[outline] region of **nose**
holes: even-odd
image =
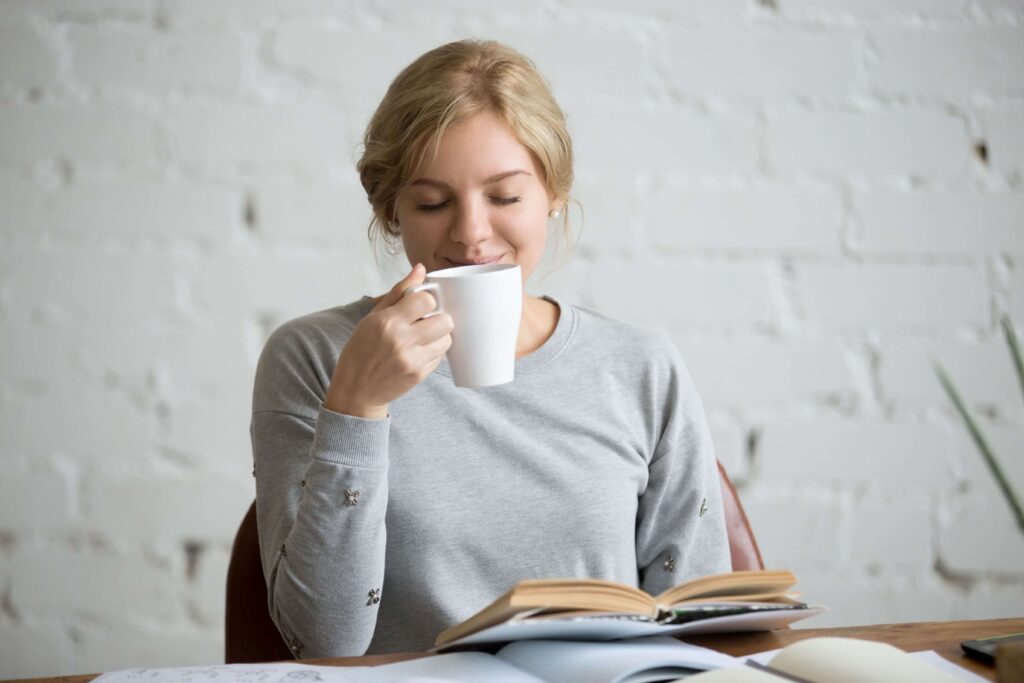
[[[453,241],[472,246],[484,241],[492,235],[492,229],[486,207],[475,201],[468,201],[460,204],[453,218],[453,224],[450,231],[450,236]]]

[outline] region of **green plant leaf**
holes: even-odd
[[[1022,360],[1022,354],[1020,344],[1011,321],[1008,316],[1003,316],[1001,322],[1007,342],[1014,364],[1023,397],[1024,395],[1024,360]]]
[[[965,422],[972,439],[983,457],[1013,513],[1019,528],[1024,534],[1024,512],[1010,484],[993,454],[978,425],[967,409],[959,393],[953,385],[941,365],[933,361],[933,366],[941,384],[960,415]]]

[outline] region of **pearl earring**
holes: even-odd
[[[561,218],[562,213],[560,209],[554,209],[550,211],[549,212],[549,217],[556,220],[560,218]]]

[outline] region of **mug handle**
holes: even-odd
[[[436,306],[434,310],[424,315],[421,319],[432,317],[444,312],[444,310],[441,299],[441,291],[440,286],[436,283],[424,283],[406,289],[403,293],[403,297],[411,293],[415,293],[423,291],[430,291],[435,301]]]

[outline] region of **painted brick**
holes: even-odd
[[[795,572],[813,568],[828,568],[842,565],[843,539],[850,524],[844,513],[825,496],[795,498],[767,493],[759,484],[744,489],[743,504],[754,530],[767,567],[791,567]]]
[[[963,17],[966,13],[965,3],[961,0],[788,0],[780,7],[780,11],[785,17],[855,20],[875,20],[883,18],[904,18],[910,16],[926,15],[932,17]]]
[[[11,382],[39,386],[50,384],[58,386],[71,380],[78,375],[76,345],[68,342],[69,331],[63,327],[45,326],[16,321],[4,321],[0,326],[0,368],[0,379]]]
[[[746,14],[750,4],[745,0],[689,0],[683,3],[676,0],[635,0],[625,3],[620,0],[566,0],[566,5],[573,9],[584,10],[603,10],[621,14],[640,14],[645,15],[652,12],[695,19],[742,19]]]
[[[806,265],[796,268],[798,305],[809,322],[831,326],[862,326],[904,328],[937,327],[955,328],[962,325],[983,326],[990,320],[984,273],[978,268],[961,266],[859,265]]]
[[[641,100],[646,95],[646,87],[653,74],[643,39],[637,36],[635,31],[623,30],[623,26],[614,26],[607,30],[599,30],[590,26],[578,26],[572,31],[565,31],[559,26],[542,20],[546,29],[538,29],[538,22],[521,22],[517,27],[496,22],[487,36],[508,44],[529,57],[549,81],[553,92],[571,120],[574,114],[580,118],[592,116],[594,103],[614,107]],[[566,60],[567,54],[574,56]]]
[[[1019,399],[1020,391],[1015,379],[1011,359],[1004,340],[1000,336],[981,343],[897,341],[882,344],[878,373],[882,393],[887,399],[900,403],[939,405],[948,410],[953,410],[932,367],[936,360],[945,370],[960,393],[969,403],[998,404],[1016,404]]]
[[[288,69],[319,82],[339,88],[342,93],[373,107],[380,101],[391,81],[411,62],[426,51],[460,37],[452,33],[451,29],[435,23],[422,25],[416,28],[399,26],[389,33],[389,39],[394,41],[393,49],[380,51],[379,34],[352,24],[326,28],[318,19],[315,23],[287,24],[281,26],[273,34],[271,46],[275,60]],[[361,63],[369,53],[376,56],[366,68],[352,68],[353,64]]]
[[[682,330],[695,327],[752,326],[767,324],[771,317],[771,302],[766,269],[759,265],[720,265],[640,262],[600,264],[588,270],[584,282],[582,303],[620,319],[648,325],[654,325],[670,330]]]
[[[950,620],[956,618],[956,607],[947,586],[938,578],[912,574],[908,576],[880,577],[875,574],[817,572],[799,568],[793,568],[800,579],[799,587],[804,598],[814,603],[829,606],[828,611],[805,622],[794,624],[794,628],[822,628],[852,625]]]
[[[0,162],[19,162],[52,159],[60,159],[72,162],[116,162],[142,166],[152,164],[156,157],[157,143],[157,129],[154,121],[147,115],[127,108],[110,105],[77,108],[67,107],[2,105],[0,109]]]
[[[968,98],[983,93],[1003,93],[1021,87],[1022,65],[1024,61],[1024,27],[1000,27],[926,31],[899,29],[879,30],[869,33],[869,40],[878,54],[869,67],[868,78],[872,86],[882,93],[904,95],[908,93]]]
[[[98,390],[91,390],[65,382],[49,392],[9,399],[0,404],[0,433],[4,434],[4,452],[6,457],[20,456],[26,459],[44,461],[61,458],[89,468],[90,472],[105,471],[126,471],[146,461],[150,454],[150,420],[143,408],[121,397]],[[60,415],[60,429],[54,429],[55,415]]]
[[[204,629],[213,629],[220,632],[224,623],[226,592],[226,580],[230,558],[231,545],[226,543],[221,545],[205,544],[198,559],[195,574],[188,580],[184,594],[192,614]]]
[[[196,269],[192,283],[192,294],[199,309],[206,313],[236,315],[247,312],[277,312],[285,316],[294,316],[351,302],[366,294],[373,283],[372,264],[354,268],[345,266],[346,260],[343,251],[304,256],[293,256],[277,253],[252,257],[210,257],[201,260]]]
[[[608,178],[632,178],[638,174],[687,175],[730,174],[755,172],[757,165],[757,130],[754,122],[736,118],[720,118],[669,112],[632,111],[627,114],[617,114],[608,109],[569,119],[569,129],[573,137],[578,169],[581,173]],[[621,133],[626,130],[630,131],[629,136]]]
[[[909,194],[871,193],[858,201],[862,224],[856,250],[871,254],[921,254],[989,256],[1003,254],[1024,255],[1024,194],[979,194],[930,192]]]
[[[323,20],[334,18],[351,20],[352,11],[347,4],[340,4],[331,0],[295,0],[285,3],[275,0],[220,0],[214,3],[196,3],[191,0],[165,0],[163,4],[170,24],[176,26],[180,25],[223,26],[253,25],[260,27],[278,22],[284,19],[300,18]]]
[[[196,326],[137,325],[97,326],[79,325],[71,330],[58,326],[42,326],[19,322],[0,326],[0,340],[5,352],[0,355],[0,379],[53,388],[56,393],[84,391],[91,401],[97,400],[84,385],[114,388],[134,398],[156,400],[154,384],[158,377],[169,376],[170,387],[163,387],[176,398],[199,394],[206,396],[229,389],[235,391],[250,384],[256,358],[245,356],[246,330],[238,320],[223,319],[199,319]]]
[[[417,12],[421,15],[435,15],[439,13],[459,10],[472,11],[484,15],[495,12],[497,7],[504,12],[525,12],[544,8],[544,0],[508,0],[500,5],[492,6],[483,5],[473,0],[436,0],[429,5],[429,12],[424,11],[424,4],[415,0],[386,0],[377,6],[389,16],[402,17],[417,16]]]
[[[1021,330],[1021,325],[1024,325],[1024,269],[1018,269],[1011,274],[1010,279],[1010,293],[1012,305],[1011,314],[1018,331],[1018,338],[1024,335]]]
[[[140,20],[149,19],[152,14],[152,2],[135,0],[91,0],[87,3],[68,2],[68,0],[4,0],[1,11],[14,15],[21,16],[36,14],[52,19],[62,21],[111,20],[115,19],[126,20]]]
[[[890,501],[868,499],[854,501],[851,516],[851,532],[849,538],[848,566],[877,572],[883,570],[890,572],[909,571],[917,573],[928,573],[934,565],[934,557],[931,507],[926,496],[900,494],[896,500]]]
[[[842,209],[839,198],[834,192],[822,189],[808,189],[783,186],[770,186],[742,189],[683,189],[663,187],[653,193],[649,203],[658,209],[647,222],[651,245],[660,248],[706,249],[744,252],[753,250],[792,253],[838,254],[841,247],[840,236]]]
[[[989,164],[996,170],[1005,173],[1024,171],[1024,110],[995,110],[978,113],[989,157]]]
[[[1002,19],[1013,18],[1019,18],[1024,16],[1024,6],[1022,6],[1020,0],[976,0],[973,4],[982,10]]]
[[[124,179],[113,182],[84,180],[71,185],[54,197],[51,221],[55,232],[86,237],[105,234],[128,238],[157,238],[161,241],[169,241],[182,237],[196,239],[209,244],[225,245],[242,221],[241,197],[235,189],[185,181],[161,181]]]
[[[716,457],[725,469],[730,479],[735,486],[739,487],[745,483],[750,474],[747,454],[746,433],[743,429],[731,416],[711,414],[708,418]]]
[[[143,474],[136,476],[93,478],[85,484],[82,503],[86,526],[118,540],[145,541],[179,541],[190,540],[227,541],[232,540],[245,512],[254,499],[255,493],[252,478],[238,479],[221,479],[206,475],[190,478]]]
[[[0,84],[40,85],[57,79],[59,66],[57,55],[41,34],[28,23],[0,23]]]
[[[224,31],[195,34],[154,33],[142,30],[89,26],[72,28],[65,37],[70,47],[73,75],[83,82],[106,89],[112,87],[140,87],[150,89],[162,89],[180,87],[237,91],[244,82],[243,59],[244,45],[239,35]]]
[[[1024,584],[1020,583],[1007,585],[988,583],[973,586],[965,595],[957,596],[955,619],[976,619],[1019,618],[1024,602]]]
[[[7,466],[0,468],[0,528],[17,533],[29,530],[59,530],[70,525],[73,519],[70,496],[72,485],[60,472],[29,471]]]
[[[854,420],[819,415],[809,419],[772,420],[764,424],[759,448],[758,481],[778,487],[802,490],[809,486],[848,487],[866,487],[887,492],[919,492],[940,493],[952,491],[955,483],[956,460],[949,425],[860,419]]]
[[[143,627],[124,625],[90,629],[83,632],[75,648],[75,671],[108,671],[126,668],[146,667],[170,667],[213,664],[222,664],[224,659],[223,628],[201,630],[189,624],[171,625],[163,624]]]
[[[0,675],[6,680],[33,677],[67,675],[80,671],[73,665],[72,652],[72,641],[64,628],[57,623],[35,624],[16,623],[5,620],[0,626]]]
[[[995,505],[989,503],[992,499],[973,495],[958,500],[946,510],[940,523],[939,546],[939,556],[948,570],[961,574],[990,574],[994,572],[1024,580],[1024,537],[1005,503],[999,498]]]
[[[113,377],[135,392],[152,393],[155,377],[166,377],[169,386],[163,388],[175,398],[193,398],[204,396],[207,400],[226,391],[233,393],[244,387],[251,391],[251,378],[256,358],[247,358],[244,353],[245,329],[238,321],[228,316],[221,317],[197,318],[195,326],[134,327],[125,329],[113,340],[99,332],[91,332],[81,336],[81,344],[87,351],[85,366],[92,375],[100,377]]]
[[[767,125],[767,143],[772,166],[784,172],[817,172],[860,175],[919,174],[953,177],[961,176],[968,168],[969,148],[965,123],[950,115],[929,111],[878,112],[790,112],[772,116]]]
[[[243,165],[299,167],[305,169],[340,165],[350,167],[357,139],[348,130],[344,113],[339,109],[311,104],[292,108],[233,104],[192,104],[178,106],[168,112],[171,145],[176,156],[186,163],[219,168]]]
[[[4,207],[0,215],[0,240],[11,246],[30,246],[39,242],[47,210],[48,198],[44,189],[20,173],[9,169],[0,169],[0,206]],[[0,283],[4,280],[4,274],[0,271]]]
[[[82,319],[94,324],[103,322],[137,320],[142,317],[175,311],[176,295],[173,259],[164,254],[117,253],[93,249],[52,248],[25,250],[19,253],[9,266],[7,285],[16,306],[28,310],[55,309],[72,319]]]
[[[643,213],[644,207],[636,187],[629,183],[619,183],[596,179],[586,179],[575,183],[572,193],[581,206],[570,205],[570,214],[580,226],[581,245],[586,245],[586,250],[609,254],[638,253],[645,246],[642,241],[642,227],[649,219],[649,215]]]
[[[138,553],[122,553],[90,548],[74,549],[62,547],[30,548],[16,554],[11,563],[11,602],[16,610],[47,616],[66,616],[75,615],[92,618],[122,620],[140,617],[162,619],[180,615],[181,610],[175,598],[176,588],[171,574]],[[129,516],[124,508],[120,513],[121,517]]]
[[[174,405],[169,412],[165,434],[158,439],[159,446],[167,451],[174,460],[188,466],[200,468],[205,472],[242,481],[250,474],[252,467],[251,444],[248,431],[251,409],[247,402],[235,400],[235,391],[229,395],[230,400],[210,401],[204,397]]]
[[[773,28],[705,27],[673,30],[664,37],[664,45],[666,82],[679,93],[689,97],[716,95],[749,97],[816,96],[843,96],[854,88],[857,75],[855,40],[854,34],[834,32],[811,32]]]
[[[957,437],[954,443],[959,456],[959,480],[963,489],[976,499],[997,501],[991,506],[997,515],[1010,515],[1010,509],[1004,502],[1004,496],[986,462],[969,436],[965,425],[957,418],[955,425]],[[975,418],[980,424],[980,428],[1012,490],[1020,497],[1024,496],[1024,428],[1005,425],[996,424],[975,413]]]
[[[696,384],[706,402],[714,404],[755,406],[759,404],[777,405],[782,402],[798,402],[846,399],[854,393],[854,383],[842,349],[833,342],[784,342],[743,339],[722,341],[699,341],[680,340],[679,345]]]
[[[371,207],[361,186],[298,183],[294,180],[268,179],[257,182],[252,191],[255,225],[254,231],[270,238],[274,244],[295,242],[306,244],[311,243],[344,246],[351,249],[367,245],[367,226],[372,216]],[[367,246],[366,256],[371,255]]]

